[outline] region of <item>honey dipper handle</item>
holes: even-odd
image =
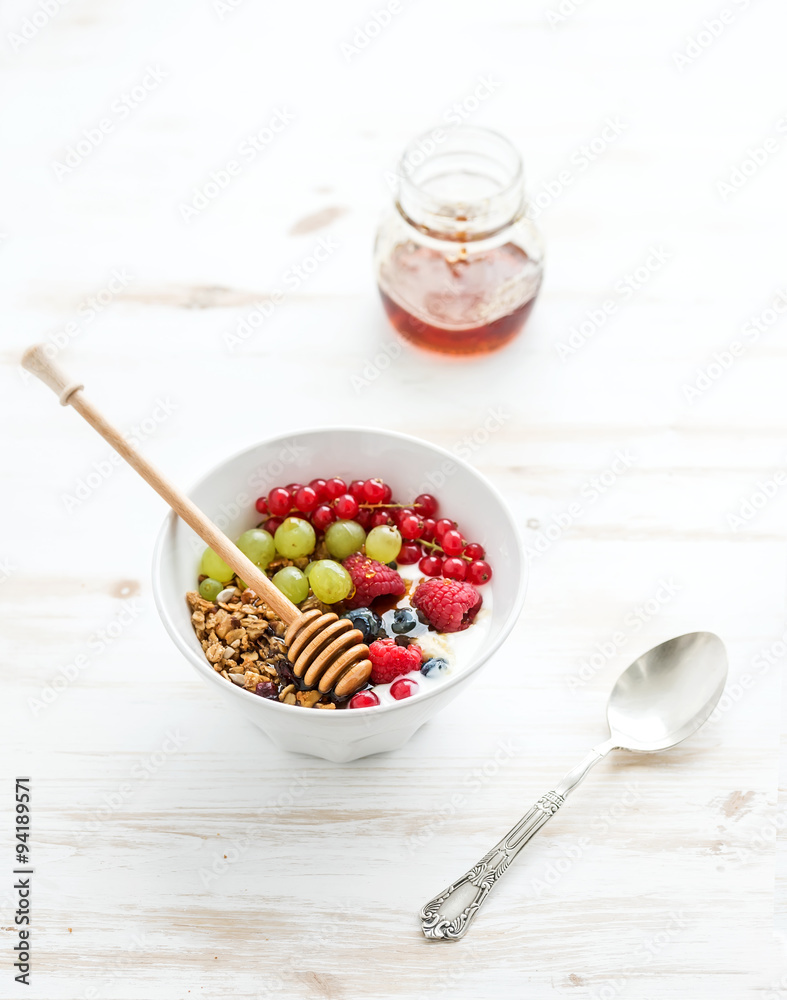
[[[71,405],[164,500],[177,515],[195,531],[204,542],[214,550],[257,595],[265,601],[288,626],[301,614],[298,608],[278,590],[265,574],[240,551],[197,506],[149,463],[96,409],[82,394],[83,385],[69,379],[47,354],[44,345],[37,345],[27,350],[22,359],[22,366],[35,375],[57,394],[62,405]]]

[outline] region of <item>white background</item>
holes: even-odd
[[[787,964],[773,937],[774,910],[783,918],[784,880],[775,883],[780,695],[785,626],[785,487],[747,518],[740,514],[785,467],[785,322],[767,312],[787,283],[783,199],[787,118],[783,65],[787,14],[777,0],[547,3],[404,0],[382,32],[364,27],[384,3],[178,0],[69,0],[48,21],[33,0],[8,0],[2,8],[2,231],[3,569],[3,928],[11,928],[10,779],[33,776],[34,974],[29,989],[13,982],[7,932],[0,995],[50,999],[483,997],[670,998],[786,995]],[[151,601],[148,566],[162,505],[126,468],[115,468],[74,504],[78,483],[107,461],[108,447],[17,367],[23,346],[49,336],[67,344],[58,356],[123,428],[154,421],[143,450],[185,486],[226,455],[265,436],[320,422],[384,425],[451,447],[477,434],[492,407],[504,409],[504,427],[474,450],[473,461],[508,497],[535,552],[528,602],[516,631],[471,689],[397,753],[343,766],[275,752],[261,733],[229,716],[169,644]],[[504,130],[522,152],[548,250],[545,287],[523,337],[500,356],[463,365],[399,350],[379,309],[370,262],[375,227],[391,196],[384,177],[411,136],[444,121],[456,104],[470,121]],[[464,942],[426,943],[415,918],[421,903],[480,856],[603,732],[603,705],[616,673],[649,645],[692,628],[717,629],[730,648],[732,692],[721,715],[691,742],[661,758],[611,757],[520,858]],[[279,109],[294,121],[188,223],[182,209]],[[329,259],[293,291],[258,331],[233,349],[228,339],[321,239],[337,244]],[[585,487],[621,450],[634,457],[632,468],[592,503]],[[108,118],[112,128],[72,169],[61,170],[69,149]],[[166,75],[128,115],[115,103],[145,81],[149,66]],[[669,256],[627,296],[619,286],[655,249]],[[127,273],[126,286],[92,317],[87,305],[116,271]],[[553,519],[579,500],[583,511],[548,547],[541,544]],[[618,631],[624,642],[579,684],[580,668]],[[610,298],[615,312],[564,350],[561,345]],[[764,331],[730,364],[725,351],[760,317]],[[581,166],[608,119],[622,123],[618,137]],[[131,607],[135,616],[103,650],[95,636]],[[483,78],[494,93],[480,103],[471,98]],[[659,604],[661,580],[680,589]]]

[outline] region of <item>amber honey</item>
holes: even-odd
[[[442,353],[469,355],[493,352],[507,344],[520,332],[532,309],[540,282],[540,268],[533,266],[524,250],[513,244],[506,244],[478,255],[460,251],[449,256],[435,250],[410,244],[397,248],[381,271],[379,284],[382,301],[389,319],[399,333],[416,346]]]
[[[520,332],[530,314],[542,280],[543,247],[539,232],[528,216],[520,156],[508,140],[489,130],[465,125],[450,129],[437,128],[416,138],[405,150],[398,167],[393,207],[378,229],[375,251],[375,269],[384,307],[393,327],[409,342],[435,352],[464,356],[484,354],[503,348]]]

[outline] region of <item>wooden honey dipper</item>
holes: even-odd
[[[303,612],[282,593],[261,570],[244,555],[195,504],[153,467],[96,409],[82,394],[83,385],[68,378],[47,354],[44,344],[27,349],[22,359],[22,365],[55,392],[61,404],[72,406],[163,499],[176,514],[196,532],[279,617],[287,627],[284,639],[293,671],[307,689],[317,689],[324,694],[332,691],[338,697],[347,697],[365,685],[371,672],[368,646],[363,643],[363,634],[347,619],[315,609]]]

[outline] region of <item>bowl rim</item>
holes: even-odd
[[[188,498],[225,465],[255,451],[261,446],[273,445],[301,435],[376,434],[426,447],[442,457],[450,459],[482,484],[495,498],[504,514],[521,559],[522,569],[517,590],[511,610],[501,626],[495,639],[487,645],[475,663],[439,685],[414,698],[352,710],[352,717],[381,717],[416,702],[420,704],[439,696],[473,675],[494,655],[510,634],[519,618],[528,587],[530,567],[522,536],[509,505],[497,487],[472,465],[449,450],[417,436],[384,428],[346,425],[330,425],[317,427],[294,428],[284,433],[257,442],[237,450],[209,469],[185,491]],[[170,615],[161,587],[164,548],[172,525],[179,517],[171,509],[165,517],[156,537],[151,567],[153,597],[162,624],[177,648],[201,674],[213,683],[220,683],[223,691],[244,699],[253,699],[257,705],[268,705],[262,711],[275,711],[281,720],[287,717],[280,714],[283,709],[303,719],[303,711],[300,707],[264,699],[226,680],[217,673],[203,656],[199,656],[183,638]],[[335,712],[310,712],[315,719],[336,716]]]

